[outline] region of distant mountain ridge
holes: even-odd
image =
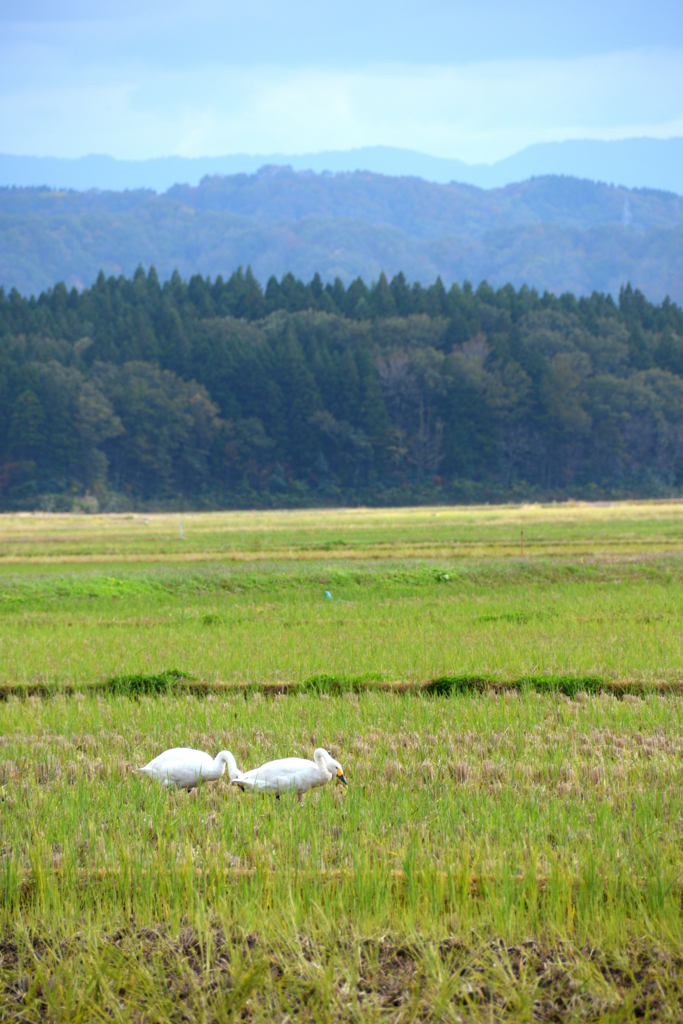
[[[120,160],[106,155],[92,155],[71,159],[0,154],[0,185],[23,187],[42,186],[61,188],[115,190],[149,188],[161,193],[177,183],[195,185],[206,175],[250,174],[267,165],[288,166],[295,170],[338,173],[359,170],[394,176],[414,176],[438,183],[458,182],[484,188],[496,188],[537,176],[566,175],[633,188],[651,188],[683,194],[683,139],[630,138],[621,140],[573,140],[537,143],[492,164],[469,164],[462,160],[443,158],[391,146],[377,146],[304,154],[235,154],[218,157],[189,158],[173,156],[142,160]]]
[[[151,190],[88,192],[26,188],[0,188],[0,285],[36,294],[60,280],[80,288],[92,283],[102,267],[107,275],[132,274],[137,266],[154,264],[163,279],[177,268],[182,276],[230,274],[238,265],[251,265],[259,281],[290,272],[308,281],[316,271],[325,280],[377,279],[382,270],[390,277],[401,270],[409,279],[428,283],[440,275],[445,283],[488,280],[493,286],[526,284],[541,290],[589,294],[595,290],[615,294],[628,280],[657,302],[667,296],[683,302],[683,197],[669,192],[617,187],[569,177],[549,176],[489,190],[462,184],[441,185],[414,177],[391,177],[365,172],[329,174],[301,173],[288,168],[266,167],[254,174],[205,177],[198,186],[175,185],[159,196]]]

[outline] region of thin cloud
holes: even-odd
[[[147,68],[133,62],[124,67],[112,64],[93,69],[54,68],[44,53],[43,67],[51,83],[21,83],[5,71],[0,106],[4,152],[69,156],[101,151],[129,159],[171,154],[194,156],[234,153],[303,152],[381,144],[399,146],[475,162],[496,160],[533,142],[575,138],[618,138],[633,135],[669,136],[683,133],[683,50],[661,49],[561,59],[505,60],[438,66],[386,63],[351,69],[304,66],[209,67],[171,71]]]
[[[487,59],[563,58],[667,45],[683,36],[683,7],[678,0],[540,0],[433,0],[345,0],[344,4],[321,4],[316,0],[249,0],[202,0],[202,4],[188,4],[186,0],[120,0],[114,5],[93,5],[91,0],[9,0],[0,6],[0,45],[12,50],[33,39],[66,54],[71,64],[141,61],[148,67],[175,69],[230,63],[248,67],[258,63],[304,66],[314,57],[329,67],[358,67],[374,61],[446,64],[477,62]]]

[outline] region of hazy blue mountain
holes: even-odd
[[[413,177],[397,178],[362,172],[331,175],[269,167],[255,174],[207,177],[197,186],[176,185],[160,196],[149,190],[109,192],[10,188],[0,189],[0,285],[35,294],[61,280],[80,288],[93,282],[101,267],[107,275],[132,274],[138,264],[154,264],[163,279],[177,267],[182,276],[230,274],[237,266],[250,264],[260,281],[289,272],[308,281],[317,270],[324,280],[376,279],[383,269],[389,277],[402,270],[409,279],[428,283],[440,275],[445,283],[488,280],[494,286],[527,284],[542,290],[588,294],[595,290],[616,293],[627,280],[658,302],[666,296],[683,302],[683,197],[667,192],[621,188],[555,175],[487,191],[470,185],[440,185]]]
[[[428,181],[447,183],[453,181],[485,188],[499,187],[535,176],[567,175],[636,188],[655,188],[683,194],[683,138],[665,139],[635,138],[615,141],[575,140],[534,144],[494,164],[468,164],[461,160],[440,158],[404,149],[380,146],[306,154],[242,154],[198,158],[168,157],[145,160],[119,160],[103,155],[92,155],[74,159],[5,155],[0,154],[0,185],[41,186],[60,188],[121,190],[146,188],[161,192],[178,183],[197,185],[205,175],[251,174],[264,165],[289,165],[295,170],[342,172],[364,170],[383,175],[420,177]]]
[[[573,176],[635,188],[650,188],[674,192],[683,195],[683,138],[657,139],[645,137],[611,141],[591,140],[575,140],[535,144],[488,167],[479,164],[477,183],[484,187],[497,187],[515,181],[520,181],[532,176],[554,174]]]

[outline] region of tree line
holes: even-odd
[[[367,285],[363,281],[323,283],[318,275],[306,284],[289,274],[262,287],[249,270],[213,280],[196,275],[185,283],[176,273],[162,285],[153,267],[130,278],[100,276],[92,287],[79,292],[59,284],[35,298],[0,290],[0,508],[114,508],[186,505],[217,507],[359,502],[371,504],[425,501],[505,500],[517,497],[654,495],[676,493],[683,484],[683,310],[668,300],[656,305],[627,285],[616,300],[600,292],[584,298],[506,287],[409,284],[402,274]]]

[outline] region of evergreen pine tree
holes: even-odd
[[[397,308],[393,293],[389,286],[387,279],[383,271],[382,271],[378,280],[370,294],[370,307],[376,317],[386,317],[395,316],[397,312]]]

